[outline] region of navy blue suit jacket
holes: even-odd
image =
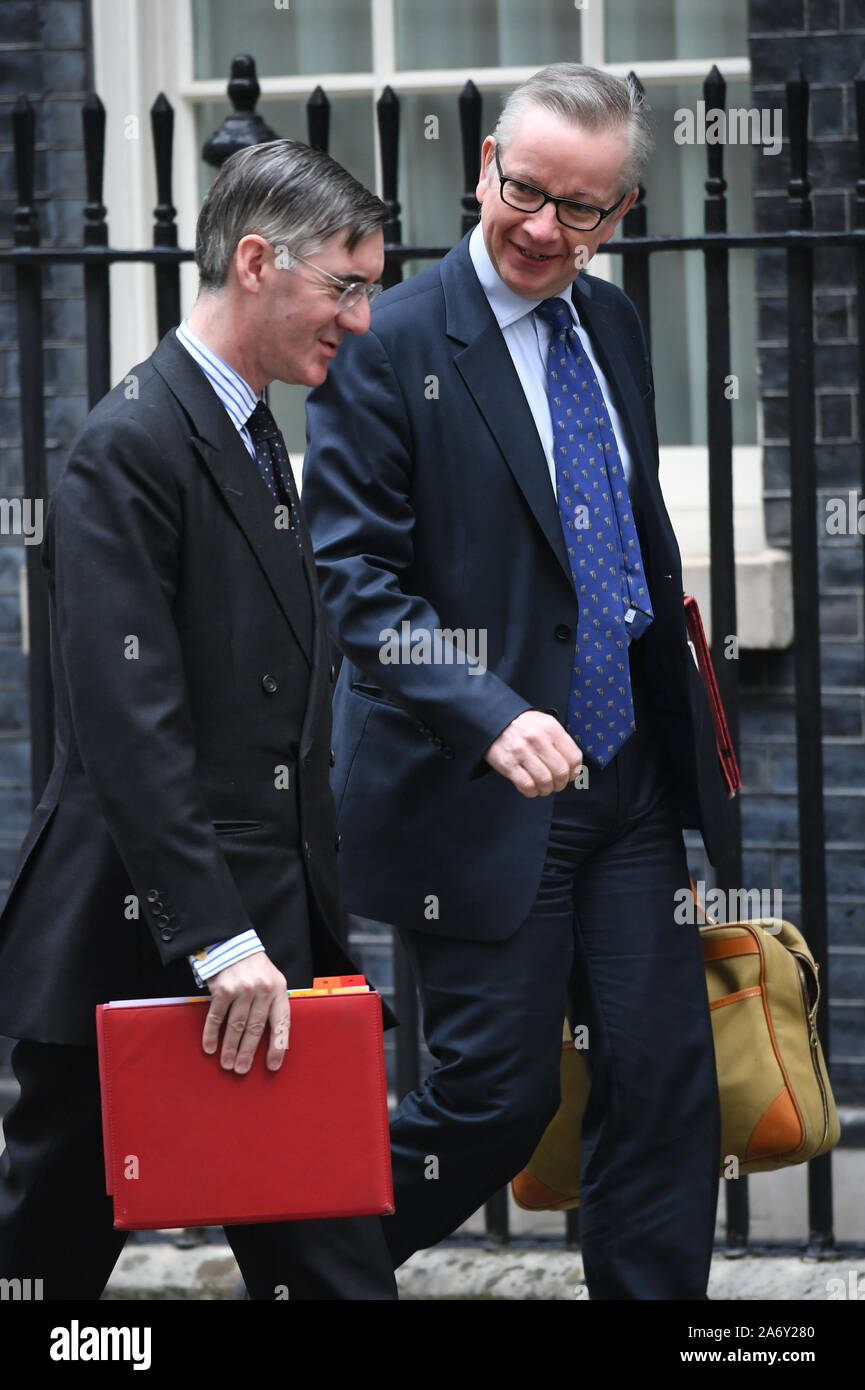
[[[466,236],[439,264],[381,296],[366,336],[347,336],[324,384],[310,394],[303,495],[327,620],[345,659],[334,697],[335,795],[341,843],[340,882],[346,909],[410,929],[491,941],[514,933],[531,908],[542,873],[554,798],[526,798],[484,762],[484,752],[508,723],[531,707],[566,716],[578,606],[546,458],[508,349],[472,266]],[[619,289],[582,271],[574,284],[575,301],[627,427],[640,540],[656,620],[641,641],[641,657],[678,787],[683,826],[699,826],[713,861],[725,850],[731,822],[718,767],[709,705],[686,642],[679,552],[659,487],[652,373],[643,329],[633,305]],[[468,663],[389,664],[381,660],[386,629],[401,631],[404,621],[417,631],[480,629],[486,633],[486,671],[472,670]]]

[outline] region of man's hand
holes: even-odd
[[[581,750],[555,718],[538,711],[525,711],[509,724],[489,747],[484,756],[492,768],[511,781],[520,793],[527,797],[544,796],[563,789],[575,777],[583,759]]]
[[[267,1067],[275,1071],[281,1067],[288,1046],[290,1012],[286,981],[264,952],[259,951],[220,971],[207,981],[212,998],[205,1022],[202,1039],[203,1050],[210,1055],[216,1052],[223,1023],[225,1030],[220,1060],[223,1068],[242,1074],[249,1071],[259,1042],[266,1027],[270,1025],[271,1033],[267,1054]]]

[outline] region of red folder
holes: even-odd
[[[710,652],[697,602],[693,596],[684,595],[684,604],[687,633],[694,650],[698,670],[709,697],[715,730],[720,768],[728,794],[731,799],[741,787],[741,779],[734,750],[721,700]]]
[[[245,1076],[223,1070],[217,1057],[202,1052],[201,1037],[208,999],[121,1001],[96,1007],[107,1191],[113,1198],[116,1230],[187,1227],[393,1213],[393,1203],[380,995],[371,990],[342,993],[302,993],[292,998],[289,1048],[280,1071],[268,1072],[263,1038],[250,1071]]]

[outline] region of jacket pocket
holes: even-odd
[[[401,711],[405,713],[402,707],[395,702],[388,694],[379,687],[371,683],[361,682],[353,682],[350,687],[352,692],[376,704],[382,704]]]
[[[261,821],[239,820],[220,820],[211,822],[217,834],[240,834],[261,829],[263,824]]]

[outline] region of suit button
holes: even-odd
[[[334,844],[335,851],[339,852],[341,845],[341,834],[337,834]]]
[[[304,853],[307,859],[311,858],[311,852],[308,840],[304,840],[303,845]]]
[[[451,761],[454,757],[454,750],[448,747],[443,750],[444,756]]]
[[[161,939],[165,942],[170,942],[172,938],[173,934],[169,929],[163,929],[160,933]]]
[[[336,677],[336,672],[335,665],[331,664],[329,674],[330,683],[335,683]]]
[[[329,763],[331,767],[335,767],[335,754],[333,748],[331,748],[329,754]]]
[[[443,748],[443,741],[440,737],[436,736],[431,740],[437,748]]]
[[[566,624],[559,624],[555,629],[554,634],[557,640],[564,642],[572,638],[573,634],[571,627]]]
[[[146,898],[149,903],[156,903],[160,897],[158,890],[152,889],[146,893]]]
[[[278,690],[278,683],[272,675],[267,674],[262,677],[261,684],[264,691],[269,694],[275,694]]]

